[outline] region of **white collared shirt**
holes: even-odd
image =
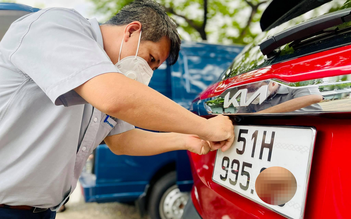
[[[119,72],[103,49],[103,42],[99,25],[95,19],[88,21],[74,10],[61,8],[49,8],[22,17],[13,23],[0,43],[0,203],[10,205],[25,205],[45,208],[56,207],[73,191],[86,160],[93,150],[108,135],[120,134],[135,127],[121,120],[115,120],[91,106],[73,90],[90,79],[104,73]]]

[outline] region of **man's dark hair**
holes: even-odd
[[[130,23],[134,21],[139,21],[142,25],[142,35],[141,40],[145,40],[154,42],[158,42],[161,38],[165,36],[169,38],[171,43],[170,49],[170,53],[168,59],[169,64],[173,65],[177,61],[179,53],[180,47],[181,42],[177,31],[175,22],[168,16],[164,10],[161,5],[151,0],[137,0],[124,7],[113,17],[108,21],[104,24],[113,25],[125,25]]]

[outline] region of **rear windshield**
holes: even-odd
[[[312,18],[320,16],[327,13],[333,12],[347,8],[351,8],[351,0],[335,0],[313,10],[275,28],[267,32],[263,32],[255,39],[253,43],[247,46],[234,60],[231,66],[220,76],[219,81],[223,80],[260,68],[299,57],[323,51],[342,46],[351,44],[351,22],[348,22],[336,27],[331,28],[329,32],[311,37],[307,39],[297,42],[293,42],[285,45],[280,48],[280,52],[273,56],[268,58],[262,54],[258,45],[263,41],[270,37],[275,35],[302,22],[306,21]]]

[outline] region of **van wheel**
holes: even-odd
[[[176,172],[172,171],[161,178],[157,181],[153,187],[149,200],[148,207],[148,212],[151,219],[180,219],[183,213],[183,210],[187,202],[189,197],[189,193],[184,193],[180,191],[176,184]]]

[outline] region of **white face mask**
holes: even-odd
[[[138,56],[137,56],[140,44],[141,38],[141,30],[140,33],[137,49],[135,56],[130,56],[126,57],[121,60],[120,59],[123,43],[124,40],[122,38],[118,60],[118,61],[115,65],[124,75],[132,79],[140,82],[146,85],[148,85],[150,81],[153,74],[153,71],[148,64],[147,61],[142,58]]]

